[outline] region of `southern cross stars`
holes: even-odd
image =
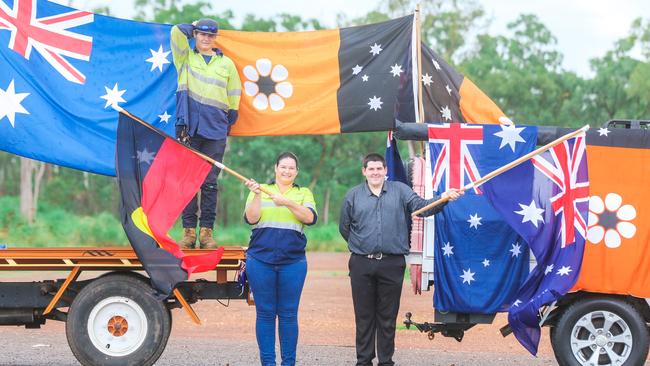
[[[423,75],[422,76],[422,81],[425,86],[428,86],[432,84],[433,83],[433,79],[432,76],[427,73]]]
[[[538,208],[534,200],[531,200],[531,202],[528,206],[520,203],[521,211],[513,211],[522,216],[522,223],[528,222],[530,221],[536,227],[538,227],[538,221],[545,222],[540,214],[544,212],[544,209]]]
[[[365,82],[367,82],[369,78],[367,74],[364,74],[362,77],[362,81]]]
[[[170,119],[171,115],[168,114],[167,111],[163,111],[165,112],[161,115],[158,115],[159,118],[161,123],[168,123],[169,119]]]
[[[523,131],[524,127],[517,128],[513,125],[500,125],[502,130],[494,134],[496,136],[502,139],[500,144],[499,149],[503,148],[505,145],[509,145],[513,153],[515,150],[515,146],[517,142],[526,142],[520,135],[521,131]]]
[[[436,70],[441,70],[441,68],[438,62],[434,59],[432,59],[432,62]]]
[[[469,268],[466,270],[463,269],[463,275],[459,276],[463,279],[463,283],[467,283],[467,284],[471,285],[471,281],[475,281],[474,276],[476,274],[475,272],[471,272],[471,268]]]
[[[370,50],[369,52],[374,56],[379,54],[383,49],[381,48],[381,44],[378,45],[376,42],[373,46],[370,46]]]
[[[448,241],[441,249],[443,250],[443,255],[448,256],[454,255],[453,254],[453,245],[452,247]]]
[[[512,249],[508,250],[512,253],[511,256],[514,257],[518,257],[521,253],[521,247],[517,241],[516,243],[512,244]]]
[[[569,267],[571,266],[563,266],[557,271],[556,275],[557,274],[561,276],[568,276],[571,271],[572,273],[572,269]]]
[[[26,114],[30,114],[20,103],[31,93],[15,93],[14,81],[13,78],[6,90],[0,89],[0,120],[6,116],[11,124],[15,129],[15,114],[17,113]]]
[[[598,132],[599,134],[599,136],[603,136],[608,137],[608,135],[610,131],[606,128],[599,128]]]
[[[161,44],[157,52],[150,48],[150,51],[152,56],[145,61],[152,63],[150,72],[157,68],[158,68],[161,73],[165,64],[169,64],[171,62],[166,58],[172,51],[163,51],[163,47]]]
[[[127,102],[121,97],[126,91],[126,89],[122,90],[119,90],[118,83],[115,83],[114,87],[111,89],[105,86],[106,94],[99,98],[106,100],[105,109],[110,105],[114,109],[118,111],[122,109],[119,105],[120,102]]]
[[[401,67],[401,65],[399,65],[396,63],[395,65],[391,66],[391,70],[390,72],[393,76],[394,77],[398,77],[403,71]]]
[[[451,111],[449,107],[447,106],[446,106],[440,110],[440,112],[443,118],[447,120],[451,120]]]
[[[153,160],[155,156],[153,152],[149,152],[146,147],[141,151],[137,151],[137,159],[140,163],[144,163],[148,165],[150,165]]]
[[[355,75],[359,74],[361,71],[363,67],[357,64],[356,66],[352,68],[352,74]]]
[[[473,228],[471,227],[478,229],[478,226],[483,224],[481,224],[480,220],[483,218],[479,217],[478,218],[478,214],[472,214],[474,215],[470,215],[470,218],[466,221],[470,224],[470,228]]]
[[[482,263],[484,266],[485,267],[491,266],[490,265],[490,259],[489,261],[486,257]]]
[[[378,111],[376,110],[381,109],[381,104],[383,104],[380,97],[373,96],[372,98],[369,98],[369,102],[367,103],[370,107],[369,108],[375,110],[373,111]]]

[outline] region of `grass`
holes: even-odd
[[[19,199],[15,197],[0,197],[0,244],[5,244],[9,247],[24,247],[115,246],[128,246],[128,241],[120,222],[114,215],[104,212],[94,216],[83,216],[54,207],[40,205],[36,222],[30,225],[21,215],[19,209]],[[307,250],[312,251],[347,252],[347,245],[338,232],[338,228],[336,224],[322,225],[318,224],[313,227],[307,227],[305,232],[308,239]],[[234,225],[226,227],[216,227],[214,232],[217,243],[227,245],[236,245],[247,246],[252,228],[247,225]],[[178,240],[182,237],[182,227],[178,222],[170,231],[169,235]]]

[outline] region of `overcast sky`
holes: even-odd
[[[520,13],[535,13],[558,39],[558,47],[564,56],[564,67],[585,76],[590,75],[588,62],[590,58],[602,56],[606,51],[612,48],[614,42],[627,34],[632,21],[639,16],[650,18],[650,0],[478,0],[493,21],[488,31],[492,34],[506,34],[506,24],[516,19]],[[311,1],[299,0],[215,0],[211,2],[215,9],[232,9],[240,23],[244,15],[251,13],[259,17],[268,17],[284,12],[299,15],[303,18],[316,18],[329,27],[336,27],[336,14],[343,13],[352,18],[364,15],[378,7],[379,0],[332,0],[320,1],[318,5]],[[132,18],[133,0],[56,0],[66,4],[70,2],[76,7],[89,10],[94,7],[108,5],[114,15],[123,18]]]

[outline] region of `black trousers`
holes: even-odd
[[[221,170],[214,165],[201,186],[200,203],[200,227],[213,228],[214,222],[215,221],[218,195],[217,184],[217,178]],[[197,135],[190,138],[190,146],[219,162],[222,162],[226,145],[226,139],[220,140],[211,140]],[[182,216],[183,228],[196,228],[198,217],[197,212],[199,208],[198,197],[198,193],[189,203],[184,210]]]
[[[355,310],[357,366],[371,366],[376,355],[380,365],[394,365],[392,358],[395,346],[394,342],[397,318],[405,268],[405,257],[401,255],[384,255],[381,260],[371,259],[364,256],[352,254],[349,261],[349,265],[354,311]]]

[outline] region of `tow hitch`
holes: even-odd
[[[412,314],[408,311],[405,315],[406,318],[404,324],[408,330],[413,325],[421,332],[427,334],[429,340],[433,340],[435,336],[435,333],[440,333],[446,337],[451,337],[455,339],[459,342],[461,342],[464,336],[464,332],[474,326],[476,324],[452,323],[432,323],[426,322],[422,323],[418,323],[411,320]]]

